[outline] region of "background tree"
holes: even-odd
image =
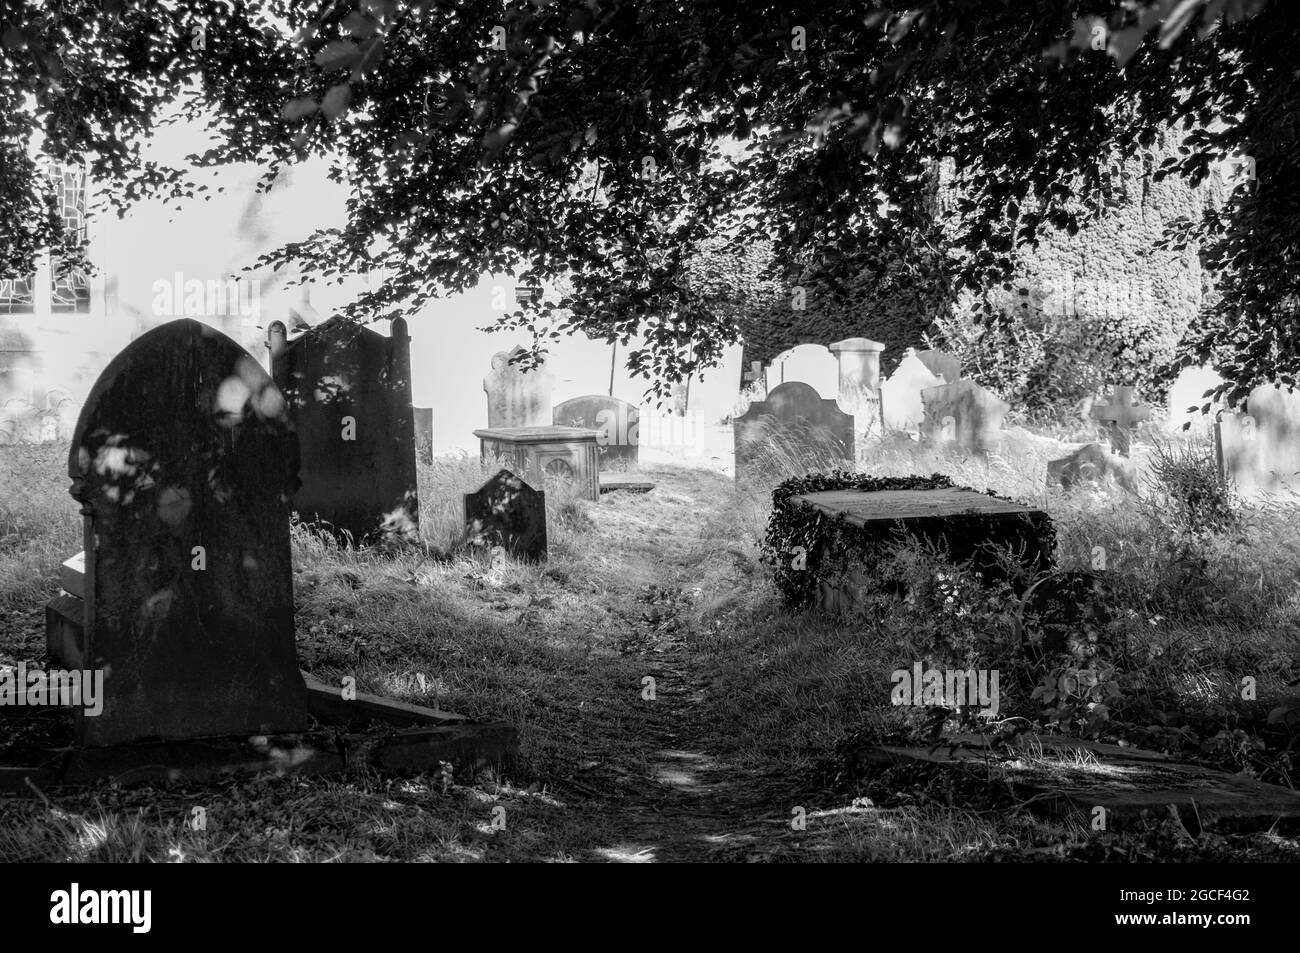
[[[185,170],[140,165],[137,145],[172,102],[208,123],[219,144],[194,159],[199,168],[235,161],[260,161],[269,173],[307,153],[327,154],[351,189],[347,225],[271,253],[268,263],[295,262],[317,279],[384,265],[394,280],[356,301],[351,314],[371,320],[417,309],[431,297],[474,285],[482,272],[522,271],[526,279],[570,278],[563,325],[614,341],[646,328],[648,345],[629,352],[629,367],[666,382],[715,360],[738,330],[734,314],[691,292],[690,265],[711,235],[726,234],[735,245],[771,241],[774,282],[808,268],[843,281],[864,272],[886,281],[901,262],[925,261],[938,287],[983,292],[1008,282],[1018,245],[1033,243],[1041,227],[1078,228],[1074,194],[1093,195],[1112,154],[1132,154],[1172,122],[1192,128],[1187,150],[1164,171],[1197,179],[1228,155],[1252,156],[1254,173],[1220,209],[1175,231],[1172,242],[1195,241],[1221,278],[1222,302],[1204,316],[1189,359],[1214,352],[1239,393],[1255,379],[1293,379],[1296,233],[1293,133],[1296,78],[1286,45],[1300,15],[1291,4],[1261,0],[1030,0],[1016,4],[957,0],[864,4],[856,0],[566,0],[495,3],[379,0],[49,4],[2,0],[0,88],[7,102],[0,148],[15,157],[41,127],[48,154],[94,153],[96,174],[121,202],[142,194],[191,195],[199,188]],[[0,246],[7,268],[24,266],[47,235],[22,173],[5,175],[1,212],[18,225]],[[955,232],[938,243],[929,203],[929,169],[950,155],[963,183]],[[506,320],[532,327],[551,304],[541,303]]]

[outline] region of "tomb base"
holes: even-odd
[[[122,785],[151,784],[169,781],[204,782],[232,776],[278,775],[318,775],[361,771],[430,772],[450,763],[455,776],[470,777],[485,769],[498,769],[512,765],[518,749],[517,730],[507,722],[473,723],[463,716],[361,693],[346,700],[339,689],[307,679],[309,709],[318,726],[309,731],[246,737],[222,737],[90,747],[53,743],[28,753],[25,764],[0,765],[0,793],[36,793],[51,785],[87,784],[107,779]],[[0,709],[5,719],[45,719],[42,737],[52,737],[48,721],[58,710],[29,704]],[[65,735],[71,737],[71,718]]]

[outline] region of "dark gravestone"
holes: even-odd
[[[468,545],[487,548],[499,546],[518,558],[538,561],[547,559],[545,493],[537,490],[508,470],[501,470],[476,492],[464,496],[465,519]]]
[[[85,556],[85,664],[104,671],[104,708],[100,716],[77,715],[77,740],[87,745],[303,730],[307,725],[307,695],[296,657],[289,533],[289,499],[296,488],[297,454],[282,395],[256,361],[227,336],[195,320],[183,319],[158,327],[135,340],[109,364],[88,395],[74,433],[69,460],[72,494],[83,506]]]
[[[598,470],[608,470],[615,461],[625,461],[627,466],[636,466],[639,453],[639,408],[627,401],[602,395],[594,395],[570,399],[555,407],[553,413],[553,425],[597,430]]]
[[[775,387],[764,401],[753,402],[744,415],[734,420],[735,463],[736,480],[741,482],[762,474],[784,474],[792,463],[803,472],[834,469],[837,464],[850,465],[854,459],[854,418],[840,409],[836,400],[823,399],[811,385],[801,382],[788,382]]]
[[[283,325],[275,321],[268,332],[273,378],[288,399],[289,417],[298,436],[301,456],[301,489],[294,495],[293,506],[304,521],[324,523],[339,539],[350,539],[359,545],[394,537],[415,538],[418,534],[418,497],[408,335],[405,320],[395,319],[390,338],[337,317],[310,329],[293,341],[287,341]]]

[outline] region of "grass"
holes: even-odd
[[[1046,818],[980,784],[921,770],[872,777],[853,768],[857,740],[907,728],[907,714],[889,707],[889,673],[941,630],[938,620],[900,604],[877,621],[788,612],[779,603],[758,554],[768,515],[770,487],[786,475],[826,464],[815,455],[775,452],[758,482],[738,488],[717,472],[661,466],[646,469],[657,488],[649,494],[607,494],[596,504],[548,488],[548,563],[497,565],[460,547],[461,494],[478,487],[487,473],[477,460],[448,457],[420,469],[422,548],[384,556],[342,548],[302,526],[293,529],[298,654],[304,670],[327,682],[352,674],[360,689],[519,726],[522,758],[509,777],[447,778],[436,775],[276,778],[140,788],[99,785],[0,800],[0,858],[28,860],[279,861],[439,860],[976,860],[1005,857],[1194,859],[1214,850],[1261,859],[1296,859],[1294,840],[1245,834],[1211,844],[1172,837],[1161,827],[1100,838],[1073,820]],[[946,472],[956,481],[1047,506],[1058,525],[1060,560],[1065,568],[1084,568],[1103,546],[1134,679],[1229,731],[1246,723],[1231,703],[1242,675],[1256,677],[1262,698],[1286,692],[1300,640],[1294,579],[1300,571],[1300,540],[1290,510],[1242,508],[1233,532],[1198,535],[1159,525],[1160,502],[1113,489],[1044,492],[1042,477],[1059,444],[1018,431],[1012,445],[987,459],[920,451],[896,438],[861,460],[873,474]],[[0,448],[0,664],[41,658],[42,603],[56,590],[58,562],[81,547],[79,515],[66,490],[62,448]],[[1279,760],[1242,745],[1222,754],[1281,782]],[[206,830],[186,825],[195,807],[205,808]]]

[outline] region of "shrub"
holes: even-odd
[[[1171,519],[1177,527],[1191,533],[1211,533],[1227,531],[1238,525],[1239,501],[1231,486],[1221,475],[1213,449],[1204,441],[1180,446],[1156,442],[1147,463],[1146,487],[1155,497],[1166,519]]]

